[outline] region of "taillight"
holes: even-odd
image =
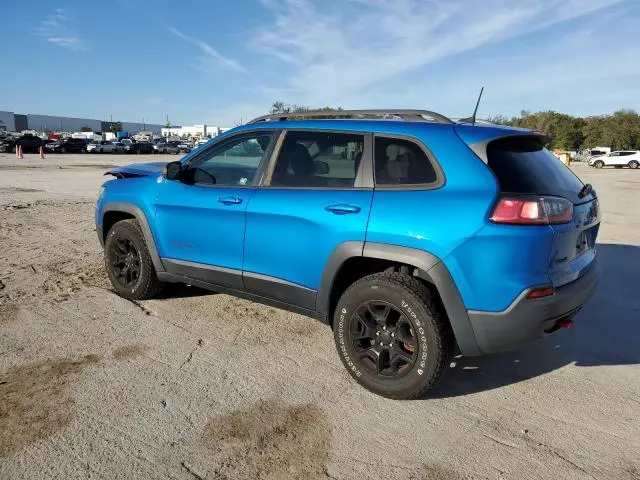
[[[573,218],[573,205],[569,200],[559,197],[543,196],[545,197],[501,197],[496,204],[490,217],[490,220],[496,223],[509,224],[532,225],[543,225],[567,223]]]

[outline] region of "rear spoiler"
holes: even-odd
[[[550,136],[542,132],[526,129],[511,127],[505,127],[497,125],[479,127],[466,124],[459,124],[454,127],[456,133],[461,140],[466,143],[471,150],[486,164],[488,163],[487,152],[487,146],[492,142],[499,139],[510,137],[525,137],[530,140],[533,138],[537,139],[542,147],[550,142]]]

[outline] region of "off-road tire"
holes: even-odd
[[[428,288],[417,278],[394,272],[383,272],[367,276],[354,283],[344,292],[335,309],[333,322],[334,338],[339,355],[345,367],[352,377],[362,386],[372,392],[388,398],[397,399],[411,399],[421,397],[438,381],[452,354],[453,341],[445,314],[434,301]],[[412,366],[407,365],[407,369],[400,378],[387,378],[367,370],[357,355],[351,339],[351,323],[357,310],[369,301],[380,301],[390,304],[408,319],[417,338],[417,356]]]
[[[597,161],[593,163],[595,168],[600,169],[604,167],[604,162],[600,160]]]
[[[637,160],[633,160],[628,163],[628,167],[632,169],[636,169],[640,166],[640,162],[636,161]]]
[[[117,294],[125,298],[133,300],[141,300],[150,298],[157,294],[162,288],[163,284],[159,281],[147,246],[139,223],[134,219],[128,219],[117,222],[113,225],[107,234],[104,249],[105,267],[111,283]],[[109,250],[114,247],[116,242],[123,239],[131,242],[137,251],[139,258],[139,276],[133,285],[126,287],[120,284],[116,278],[116,273],[114,268],[109,260]]]

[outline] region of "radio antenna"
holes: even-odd
[[[461,122],[475,124],[477,111],[482,97],[484,89],[484,85],[480,91],[474,111],[472,116],[467,118],[462,119]]]

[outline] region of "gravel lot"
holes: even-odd
[[[603,277],[597,294],[576,318],[576,327],[519,352],[475,359],[457,358],[429,399],[405,402],[382,399],[355,385],[341,365],[329,328],[307,318],[227,296],[186,287],[170,289],[164,298],[134,303],[112,294],[103,268],[101,250],[94,232],[93,205],[107,165],[178,158],[174,156],[51,155],[43,161],[30,154],[22,161],[0,153],[0,479],[36,478],[209,479],[297,478],[502,479],[640,479],[640,171],[606,169],[594,170],[580,164],[572,168],[599,191],[604,218],[599,237]]]

